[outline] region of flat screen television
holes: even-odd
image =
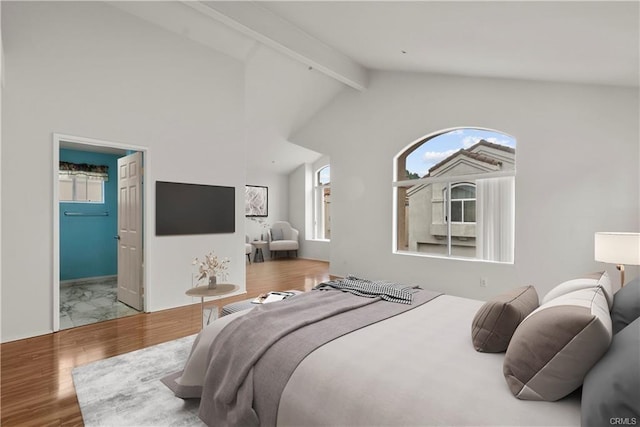
[[[156,235],[160,236],[169,235],[179,235],[229,233],[235,233],[235,188],[231,187],[156,181]]]

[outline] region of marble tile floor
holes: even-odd
[[[86,283],[65,284],[60,287],[60,326],[61,330],[127,316],[138,314],[138,311],[122,303],[117,300],[117,279],[113,277],[100,282]]]

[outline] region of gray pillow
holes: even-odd
[[[271,233],[272,241],[283,240],[283,233],[282,229],[278,228],[273,228],[275,229],[271,229]]]
[[[627,284],[619,290],[618,290],[614,296],[613,307],[611,313],[613,328],[613,333],[616,334],[636,319],[640,317],[640,276]]]
[[[489,352],[493,353],[505,351],[514,332],[523,319],[538,307],[538,296],[534,286],[523,286],[492,298],[483,305],[476,314],[472,323],[472,340],[475,349],[480,352]]]
[[[525,400],[536,400],[555,401],[569,394],[581,385],[586,374],[608,349],[612,336],[611,320],[607,301],[601,286],[588,289],[582,289],[558,297],[542,305],[523,320],[514,333],[505,355],[503,373],[511,391],[517,398]]]
[[[589,372],[585,378],[582,393],[581,418],[583,427],[595,427],[611,425],[613,420],[618,420],[617,424],[635,425],[640,422],[640,318],[638,318],[613,337],[612,343],[608,351],[602,358]]]

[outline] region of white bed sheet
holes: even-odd
[[[420,307],[334,340],[313,352],[300,364],[288,382],[281,399],[278,414],[278,426],[305,426],[320,425],[345,426],[580,426],[580,401],[576,394],[556,402],[523,401],[515,398],[509,390],[502,373],[504,353],[496,354],[480,353],[474,350],[470,335],[472,319],[483,302],[446,295],[442,295]]]

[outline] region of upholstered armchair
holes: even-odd
[[[269,249],[272,255],[272,258],[275,258],[276,252],[282,252],[286,251],[288,257],[290,251],[294,251],[296,257],[299,246],[298,238],[299,234],[298,230],[294,228],[286,221],[276,221],[270,230],[269,237]]]

